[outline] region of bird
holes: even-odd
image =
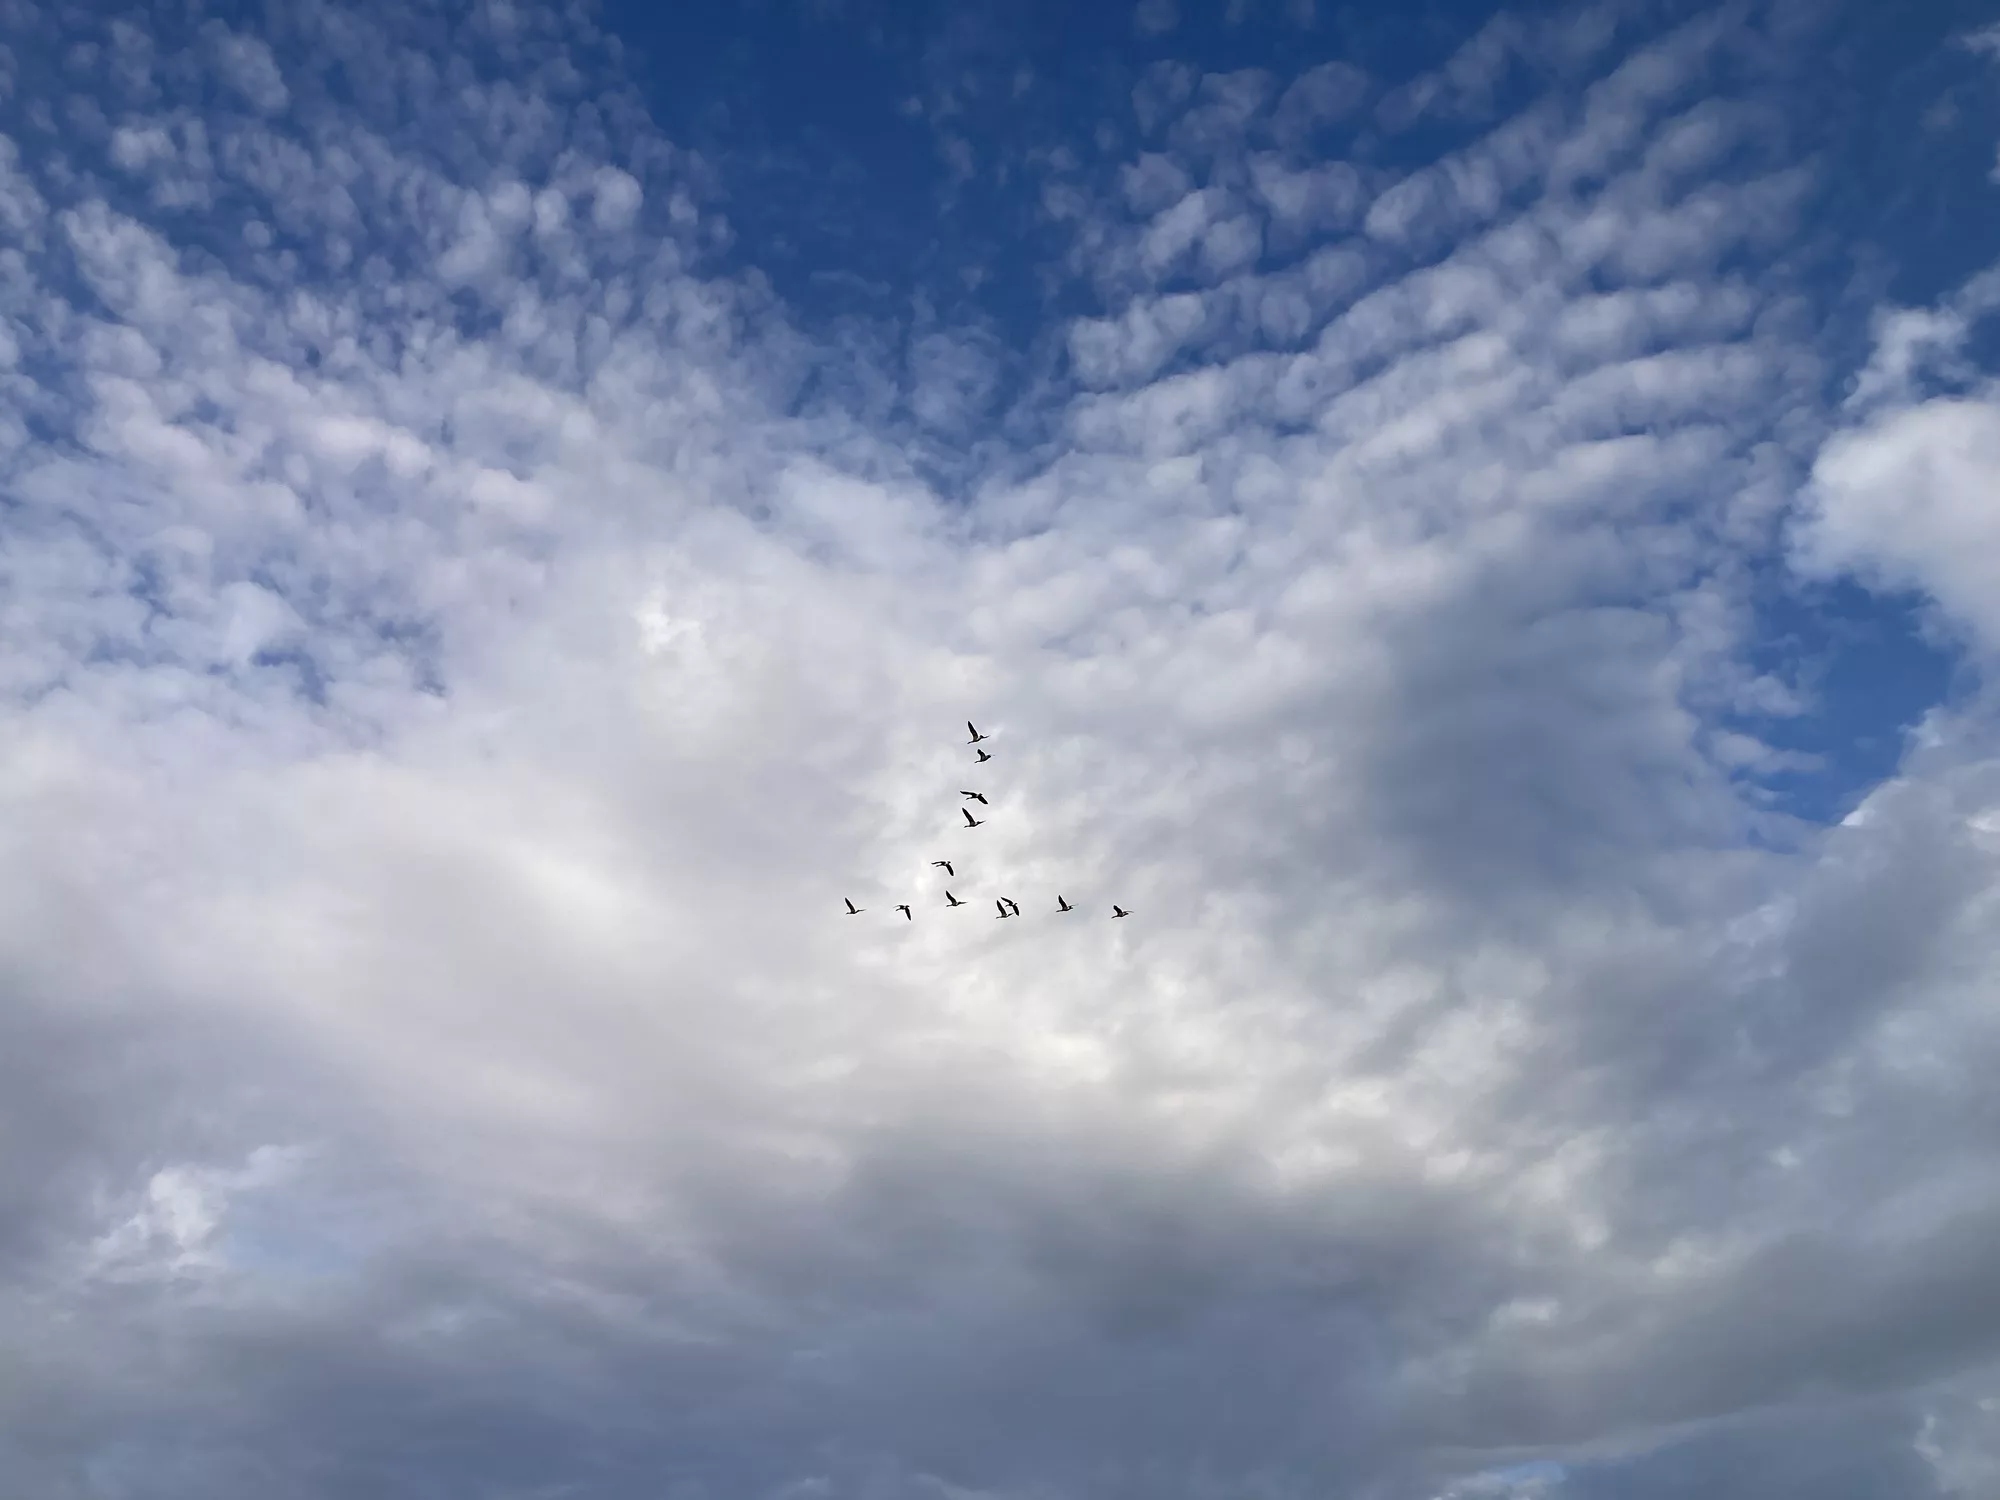
[[[1059,907],[1059,911],[1066,912],[1072,911],[1074,908],[1059,894],[1058,899]]]
[[[866,909],[857,908],[852,902],[850,898],[844,898],[847,910],[847,914],[859,914]]]
[[[932,867],[940,867],[945,869],[948,877],[952,877],[955,873],[952,864],[948,861],[941,860],[931,862]]]
[[[948,906],[952,907],[956,907],[969,904],[958,899],[947,889],[946,895]]]
[[[974,791],[962,791],[961,796],[967,799],[976,801],[983,805],[988,805],[988,800],[984,794]]]
[[[983,820],[974,819],[970,813],[969,809],[962,809],[968,827],[974,827],[983,826]]]
[[[998,915],[997,919],[1005,919],[1012,915],[1007,909],[1006,904],[1002,901],[996,900],[996,907],[998,910]]]
[[[967,720],[967,726],[970,733],[971,737],[968,743],[973,744],[977,744],[988,737],[979,733],[971,722]]]
[[[992,758],[990,754],[982,749],[976,752],[977,759],[976,763],[984,763]]]
[[[1129,916],[1129,912],[1114,904],[1113,915],[1113,919]]]
[[[913,920],[910,904],[899,904],[894,909],[899,910],[903,912],[907,920]]]
[[[1020,909],[1018,903],[1011,898],[1000,898],[1005,901],[1012,914],[1017,916],[1020,915]]]

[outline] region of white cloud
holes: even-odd
[[[1925,1414],[1916,1448],[1935,1473],[1944,1494],[1969,1500],[1992,1492],[2000,1483],[2000,1399],[1991,1396],[1975,1397],[1956,1391],[1948,1393]]]
[[[1138,34],[1148,37],[1158,36],[1171,32],[1177,27],[1179,19],[1175,0],[1140,0],[1133,10],[1133,25]]]
[[[599,170],[595,178],[595,190],[592,213],[594,222],[599,229],[614,230],[630,227],[638,211],[643,195],[640,185],[630,174],[616,168],[606,167]]]
[[[6,1476],[21,1493],[64,1493],[115,1447],[164,1494],[347,1493],[403,1453],[414,1485],[685,1494],[1060,1495],[1308,1490],[1329,1472],[1382,1495],[1564,1492],[1530,1456],[1626,1447],[1831,1392],[1906,1395],[1997,1347],[1985,1083],[2000,1042],[1983,1003],[2000,866],[2000,793],[1977,705],[1944,714],[1862,816],[1821,837],[1764,814],[1742,783],[1801,763],[1722,710],[1794,712],[1798,695],[1745,658],[1750,564],[1765,556],[1824,373],[1763,257],[1796,228],[1807,178],[1780,150],[1711,177],[1767,116],[1696,96],[1732,29],[1687,27],[1582,80],[1610,43],[1602,26],[1498,21],[1384,117],[1480,118],[1523,58],[1552,69],[1549,98],[1400,181],[1306,147],[1365,108],[1378,85],[1342,64],[1289,80],[1163,66],[1134,95],[1150,147],[1062,199],[1096,311],[1058,330],[1077,382],[1037,388],[1047,421],[945,498],[915,476],[896,416],[951,441],[989,441],[1007,353],[987,331],[914,320],[889,357],[817,347],[757,280],[689,270],[716,236],[691,165],[590,72],[579,20],[491,4],[455,33],[401,13],[311,12],[272,49],[217,32],[187,55],[126,25],[104,64],[163,92],[105,133],[95,178],[10,147],[0,199],[25,251],[0,265],[9,336],[64,406],[14,433],[1,544],[0,1089],[19,1118],[0,1163],[0,1331],[31,1363],[0,1409],[29,1439]],[[1925,389],[1972,311],[1887,326],[1850,421],[1813,468],[1820,562],[1915,581],[1979,630],[1984,392]],[[1939,1398],[1921,1452],[1947,1486],[1978,1483],[1979,1434]],[[796,398],[840,357],[893,396],[876,411]],[[267,227],[189,254],[186,206],[199,200]],[[189,130],[176,99],[215,80],[257,107]],[[355,99],[334,103],[294,65],[317,51],[351,71]],[[957,727],[970,716],[995,738],[977,772]],[[958,822],[962,788],[992,799],[976,833]],[[458,76],[441,57],[476,47],[495,71]]]
[[[267,115],[281,112],[290,101],[290,95],[271,50],[263,40],[234,32],[220,22],[210,22],[205,30],[216,57],[220,77],[258,111]]]
[[[2000,461],[2000,401],[1984,393],[1965,399],[1939,398],[1875,419],[1859,429],[1836,436],[1821,454],[1813,474],[1819,502],[1808,553],[1815,564],[1856,567],[1886,586],[1920,588],[1966,626],[1987,649],[2000,644],[2000,604],[1995,603],[1990,559],[2000,547],[2000,518],[1991,504],[1991,477]]]
[[[2000,387],[1979,375],[1962,353],[1978,322],[2000,306],[2000,273],[1989,272],[1971,279],[1938,308],[1894,309],[1876,317],[1874,352],[1849,395],[1850,425],[1830,437],[1814,465],[1809,503],[1796,533],[1798,563],[1814,573],[1853,571],[1876,585],[1924,592],[1985,653],[2000,642],[2000,615],[1992,604],[1990,557],[1996,536],[1986,477],[2000,452]],[[1932,395],[1940,383],[1960,389]]]

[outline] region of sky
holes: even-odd
[[[1804,0],[1362,7],[1310,1],[523,3],[0,4],[0,1492],[53,1500],[1419,1500],[1991,1500],[2000,1487],[2000,507],[2000,16],[1977,7]]]

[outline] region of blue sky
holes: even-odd
[[[1084,160],[1119,161],[1141,132],[1126,97],[1150,69],[1190,64],[1211,75],[1261,73],[1273,83],[1336,59],[1391,80],[1436,70],[1496,20],[1488,6],[1437,6],[1370,14],[1270,3],[1156,7],[1140,19],[1119,7],[1007,6],[608,8],[605,23],[630,50],[648,106],[667,132],[727,163],[718,186],[739,239],[731,262],[771,276],[796,316],[841,338],[861,322],[886,346],[933,322],[977,328],[994,339],[1005,372],[991,396],[1000,407],[1068,316],[1095,311],[1093,299],[1061,276],[1032,158],[1066,148]],[[1827,238],[1805,283],[1837,374],[1866,347],[1866,305],[1880,297],[1925,304],[1982,267],[2000,232],[1995,195],[1964,190],[1991,164],[1982,131],[1962,114],[1979,94],[1979,63],[1949,43],[1976,28],[1976,7],[1931,6],[1919,14],[1799,9],[1777,32],[1805,39],[1783,81],[1794,98],[1784,126],[1797,155],[1822,157],[1815,230]],[[1951,645],[1926,638],[1919,599],[1869,593],[1843,581],[1809,589],[1780,569],[1761,603],[1760,644],[1812,685],[1813,709],[1777,737],[1789,748],[1825,758],[1771,779],[1782,805],[1815,822],[1836,819],[1896,764],[1903,727],[1950,690]],[[1478,137],[1506,109],[1505,90],[1534,99],[1533,61],[1515,61],[1484,111],[1387,135],[1358,123],[1322,141],[1388,164],[1418,165]],[[1618,17],[1630,43],[1666,32],[1700,7],[1631,8]],[[958,144],[987,162],[968,174],[950,155]]]
[[[7,10],[0,71],[0,1234],[0,1491],[78,1499],[999,1500],[1632,1500],[1687,1493],[1982,1500],[2000,1486],[2000,1195],[1991,1093],[2000,876],[2000,510],[2000,32],[1989,10],[1774,1],[1343,10],[1291,0],[1141,0],[1136,6],[323,4]]]

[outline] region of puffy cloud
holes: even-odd
[[[1800,560],[1814,571],[1853,569],[1881,586],[1921,590],[1985,651],[2000,641],[2000,616],[1993,607],[1986,560],[1996,540],[1985,478],[2000,448],[2000,387],[1980,377],[1960,353],[1981,319],[2000,307],[2000,274],[1977,276],[1938,309],[1902,309],[1878,316],[1873,356],[1856,380],[1849,402],[1855,421],[1829,439],[1814,465],[1811,507],[1803,516],[1799,536]],[[1959,389],[1929,394],[1940,381]]]
[[[1871,1481],[1974,1493],[1995,1358],[1990,974],[2000,786],[1981,702],[1939,709],[1894,777],[1838,829],[1804,828],[1755,794],[1797,756],[1759,737],[1797,695],[1758,664],[1753,589],[1809,472],[1811,559],[1919,588],[1981,633],[1978,384],[1939,395],[1983,292],[1889,323],[1849,412],[1819,412],[1826,373],[1787,272],[1811,180],[1773,128],[1783,96],[1704,97],[1766,55],[1725,17],[1607,51],[1602,13],[1492,25],[1433,76],[1388,92],[1346,64],[1285,78],[1160,65],[1131,97],[1144,142],[1055,195],[1091,310],[1049,332],[1070,362],[1016,397],[1000,338],[932,315],[839,349],[801,330],[754,271],[725,275],[700,165],[656,136],[581,19],[488,4],[462,16],[302,7],[260,37],[121,22],[104,30],[91,87],[124,91],[115,125],[70,143],[26,120],[0,160],[10,522],[0,543],[0,967],[0,1335],[27,1363],[0,1395],[9,1489],[41,1494],[1091,1495],[1346,1491],[1371,1496],[1746,1494],[1813,1482],[1812,1451]],[[1375,99],[1377,124],[1470,120],[1478,135],[1402,176],[1328,143]],[[924,479],[905,423],[975,454],[949,494]],[[1545,68],[1544,100],[1486,126],[1522,60]],[[977,773],[957,727],[970,716],[994,738]],[[958,822],[961,789],[990,797],[983,829]]]

